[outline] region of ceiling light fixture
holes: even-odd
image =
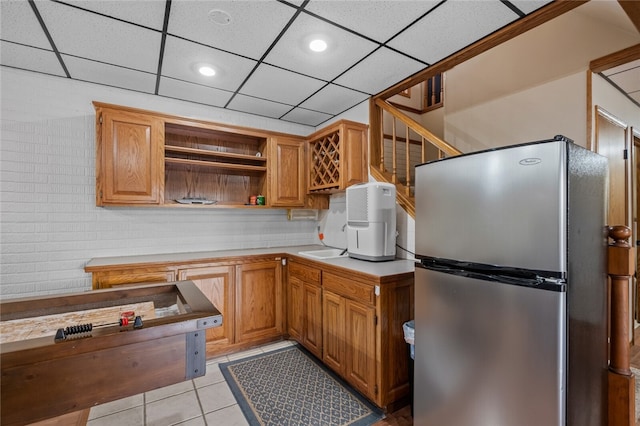
[[[216,72],[211,66],[203,65],[198,68],[199,73],[203,75],[208,77],[213,76],[217,73]]]
[[[309,47],[312,51],[317,52],[322,52],[326,50],[327,48],[327,44],[324,40],[320,39],[314,39],[309,43]]]
[[[232,21],[230,14],[222,10],[218,9],[213,9],[208,12],[209,19],[215,23],[215,24],[224,26],[225,25],[229,25]]]

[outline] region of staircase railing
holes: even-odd
[[[406,210],[408,214],[415,218],[415,201],[413,192],[414,180],[414,169],[415,165],[431,160],[451,156],[460,155],[461,152],[428,130],[415,120],[408,116],[385,100],[379,98],[372,100],[370,107],[370,171],[373,177],[378,181],[388,182],[396,185],[397,201]],[[398,121],[403,128],[403,134],[398,134]]]
[[[635,414],[635,378],[630,368],[630,355],[629,344],[630,340],[629,319],[629,282],[635,270],[635,251],[628,241],[632,234],[631,229],[625,226],[614,226],[609,228],[608,236],[613,241],[608,248],[608,274],[610,278],[610,356],[608,374],[608,424],[612,426],[632,426],[636,425]]]

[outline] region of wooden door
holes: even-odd
[[[634,187],[632,191],[633,197],[633,208],[632,212],[633,222],[633,231],[632,238],[636,247],[636,271],[640,270],[640,250],[637,249],[640,238],[638,226],[639,222],[638,216],[640,212],[640,133],[632,128],[632,145],[634,164],[632,171],[633,178],[632,179]],[[632,278],[634,282],[634,298],[635,302],[634,311],[634,317],[636,321],[640,321],[640,290],[639,286],[638,273]],[[634,342],[638,344],[634,334]]]
[[[237,278],[236,293],[236,328],[235,332],[236,342],[245,342],[250,340],[282,335],[282,267],[280,259],[276,260],[242,264],[236,267]]]
[[[208,347],[226,346],[234,342],[234,312],[233,308],[234,296],[234,268],[230,266],[217,266],[215,267],[208,267],[192,268],[180,270],[178,274],[179,280],[192,280],[195,284],[222,314],[223,318],[223,325],[219,327],[210,328],[206,330],[206,338]]]
[[[304,283],[304,288],[304,336],[303,341],[306,348],[319,358],[322,358],[322,290],[320,286],[308,283]]]
[[[328,291],[324,291],[322,297],[323,335],[323,359],[324,363],[335,371],[342,375],[344,374],[345,368],[344,364],[345,350],[345,299]]]
[[[607,218],[607,225],[622,225],[631,226],[630,213],[630,160],[630,155],[628,143],[628,127],[622,122],[598,106],[596,117],[596,140],[595,151],[609,159],[609,204]]]
[[[345,339],[348,343],[346,346],[345,361],[345,377],[354,387],[373,399],[375,399],[376,389],[375,385],[376,383],[375,362],[376,358],[375,349],[375,308],[364,305],[347,299],[345,303],[346,324],[345,328],[346,332]]]
[[[105,110],[98,113],[100,137],[98,137],[97,164],[97,192],[96,197],[97,205],[114,204],[160,204],[164,197],[164,160],[163,155],[164,137],[163,124],[159,119],[142,114]]]
[[[276,161],[271,163],[271,181],[269,197],[268,201],[270,206],[293,207],[300,207],[304,206],[306,188],[305,177],[304,146],[304,141],[296,139],[279,137],[272,139],[272,148],[270,156]]]

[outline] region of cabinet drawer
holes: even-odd
[[[320,285],[321,273],[320,269],[318,269],[295,263],[296,262],[289,262],[289,275],[300,279],[303,281]]]
[[[373,305],[375,303],[374,286],[354,281],[340,276],[325,272],[323,275],[323,287],[324,289],[351,299],[361,301],[365,303]]]
[[[93,272],[93,289],[109,288],[114,286],[147,283],[154,283],[171,282],[176,281],[176,273],[172,270],[161,270],[149,268],[138,268],[132,269],[97,272]]]

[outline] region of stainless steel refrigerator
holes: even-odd
[[[578,146],[565,137],[557,136],[553,139],[457,156],[416,166],[416,213],[415,330],[414,424],[418,426],[592,426],[605,424],[607,351],[606,320],[606,238],[605,219],[608,172],[606,158]]]

